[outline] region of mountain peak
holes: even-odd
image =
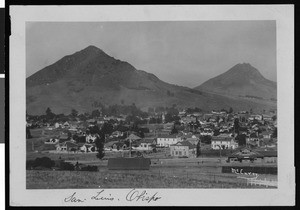
[[[243,63],[239,63],[232,67],[232,69],[237,68],[240,70],[258,70],[249,63],[244,63],[246,62]]]
[[[196,87],[195,89],[200,90],[221,94],[233,95],[238,96],[242,95],[243,96],[248,95],[261,97],[266,98],[276,98],[276,83],[266,79],[255,67],[248,63],[239,63],[234,66],[227,71],[207,81],[201,85]]]
[[[93,45],[89,45],[89,46],[81,50],[80,52],[94,53],[98,54],[96,53],[104,53],[104,54],[106,53],[99,48]]]

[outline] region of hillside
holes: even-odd
[[[26,79],[26,101],[28,114],[44,114],[47,107],[50,107],[54,113],[62,113],[69,114],[73,108],[81,112],[89,112],[97,108],[96,103],[100,102],[105,105],[122,104],[128,105],[134,103],[139,107],[145,110],[149,107],[166,106],[171,106],[175,104],[179,107],[198,107],[207,110],[226,108],[232,107],[235,109],[259,109],[274,108],[275,104],[263,103],[222,96],[166,83],[162,81],[154,75],[141,70],[137,70],[129,63],[113,58],[95,46],[90,46],[82,50],[71,55],[66,56],[53,64],[42,69]]]
[[[209,80],[205,82],[201,85],[196,87],[195,89],[201,91],[205,91],[219,94],[232,96],[260,98],[267,100],[270,100],[271,98],[276,99],[277,97],[277,87],[276,82],[271,81],[267,79],[254,67],[247,63],[239,64],[234,66],[230,69],[224,73]]]

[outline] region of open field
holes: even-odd
[[[215,158],[191,159],[151,159],[151,163],[150,170],[144,170],[140,171],[136,170],[107,170],[107,160],[93,160],[95,154],[87,154],[83,155],[79,155],[78,162],[85,164],[98,166],[99,172],[71,171],[43,171],[27,170],[27,189],[40,189],[85,188],[98,188],[99,186],[105,188],[126,188],[130,187],[145,188],[256,188],[261,186],[247,186],[245,179],[239,179],[237,174],[226,174],[222,173],[222,165],[229,165],[221,161],[224,163],[219,163],[219,159]],[[266,175],[260,174],[259,179],[277,180],[277,175]],[[78,160],[68,160],[68,162],[74,163]],[[73,158],[77,155],[72,154]],[[81,158],[85,156],[86,160]],[[89,160],[87,157],[93,158]],[[242,164],[234,164],[238,165]]]
[[[245,179],[237,179],[236,177],[228,175],[220,176],[222,175],[213,175],[191,174],[182,172],[178,173],[171,170],[163,170],[166,172],[152,171],[115,171],[101,170],[98,172],[72,171],[41,171],[27,170],[27,189],[52,189],[87,188],[267,188],[262,186],[247,186]]]

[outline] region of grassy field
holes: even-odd
[[[239,179],[235,179],[231,176],[232,182],[228,182],[227,178],[223,179],[219,177],[209,176],[186,176],[181,173],[180,174],[174,173],[156,173],[145,171],[112,171],[104,170],[97,172],[71,171],[27,171],[27,189],[61,189],[84,188],[158,188],[266,188],[262,186],[247,186],[246,183]]]
[[[41,171],[27,170],[27,189],[45,189],[82,188],[97,188],[100,186],[106,188],[126,188],[130,187],[145,188],[252,188],[257,186],[246,186],[246,179],[239,179],[236,174],[226,174],[222,173],[221,165],[216,165],[211,157],[202,164],[188,159],[177,159],[151,160],[150,170],[144,170],[140,171],[134,170],[107,170],[107,161],[98,161],[83,160],[78,162],[91,165],[98,165],[99,172],[70,171]],[[277,175],[259,175],[259,179],[277,180]]]

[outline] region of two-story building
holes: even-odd
[[[184,142],[177,142],[176,144],[170,145],[170,152],[171,156],[176,157],[184,157],[182,156],[190,157],[194,157],[196,154],[196,146],[191,144],[191,143],[187,141],[182,141]]]
[[[161,135],[157,137],[157,145],[161,147],[168,147],[173,144],[177,144],[175,143],[182,141],[181,139],[182,138],[175,134],[171,134],[173,135]]]
[[[211,142],[211,148],[216,150],[221,149],[234,149],[238,147],[238,144],[234,141],[234,137],[229,136],[231,135],[220,134],[219,136],[213,136]]]

